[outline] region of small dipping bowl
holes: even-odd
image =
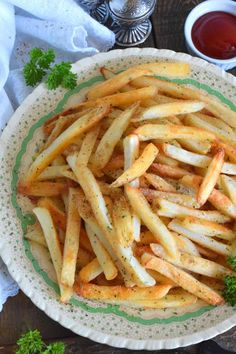
[[[236,57],[231,58],[227,59],[218,59],[208,56],[204,54],[194,45],[192,37],[192,30],[194,25],[199,18],[211,12],[216,12],[214,11],[228,13],[232,15],[236,16],[236,2],[228,0],[209,0],[201,3],[194,8],[189,14],[186,20],[184,28],[184,32],[187,49],[190,54],[194,56],[197,56],[219,66],[224,70],[228,70],[236,67]]]

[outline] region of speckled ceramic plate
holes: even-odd
[[[33,227],[35,220],[31,212],[32,206],[27,198],[17,196],[16,191],[17,182],[22,174],[28,167],[31,162],[33,153],[43,138],[41,126],[51,116],[81,99],[88,87],[102,80],[98,69],[104,65],[117,72],[136,64],[155,61],[182,61],[191,63],[192,72],[189,78],[172,80],[176,82],[199,88],[213,95],[236,111],[236,79],[212,65],[191,56],[166,50],[148,49],[137,49],[117,50],[84,59],[74,64],[74,68],[78,73],[79,80],[77,88],[69,92],[59,89],[55,91],[47,91],[44,85],[38,86],[15,113],[3,133],[0,142],[0,157],[1,165],[0,178],[1,182],[0,197],[0,253],[11,274],[25,293],[33,302],[37,306],[53,319],[76,333],[102,343],[106,343],[115,346],[136,349],[166,349],[189,345],[207,339],[227,330],[236,324],[236,309],[227,306],[213,307],[200,302],[193,306],[177,310],[152,310],[134,309],[90,301],[74,296],[70,304],[64,305],[59,302],[58,289],[48,253],[39,246],[32,246],[22,238],[27,228]]]

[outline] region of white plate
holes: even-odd
[[[124,347],[132,349],[169,349],[193,344],[210,338],[229,329],[236,324],[236,309],[225,305],[217,307],[209,306],[200,302],[196,305],[179,310],[153,310],[133,309],[85,300],[75,296],[69,305],[60,304],[57,293],[58,288],[55,282],[55,275],[47,253],[40,247],[32,247],[22,238],[26,228],[34,222],[31,212],[32,206],[27,197],[16,196],[16,187],[18,179],[28,167],[31,161],[31,156],[43,138],[40,126],[46,119],[67,106],[79,101],[88,87],[102,79],[98,69],[105,65],[116,72],[139,63],[168,60],[190,62],[192,70],[191,77],[181,80],[175,80],[201,89],[215,96],[236,111],[236,101],[235,78],[216,67],[201,60],[182,53],[177,53],[167,50],[159,50],[151,48],[139,49],[135,48],[124,50],[116,50],[84,59],[74,64],[74,68],[78,73],[78,86],[75,90],[66,93],[63,89],[48,91],[43,84],[38,86],[15,113],[3,133],[0,142],[1,179],[0,200],[0,254],[6,264],[11,274],[25,294],[30,297],[34,304],[55,320],[65,327],[80,335],[87,337],[98,342],[105,343],[118,347]]]

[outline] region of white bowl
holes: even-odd
[[[207,13],[215,11],[222,11],[236,16],[236,2],[229,0],[209,0],[201,3],[194,8],[189,14],[186,20],[184,28],[184,32],[187,49],[190,54],[196,56],[200,57],[204,59],[221,67],[222,69],[227,70],[231,69],[236,66],[236,57],[228,59],[222,60],[213,58],[205,55],[196,48],[192,40],[192,36],[191,34],[193,25],[197,20],[199,18]]]

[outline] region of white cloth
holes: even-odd
[[[56,62],[62,60],[74,62],[83,57],[92,55],[101,51],[106,51],[114,45],[115,37],[113,33],[108,29],[94,20],[78,5],[79,1],[68,0],[0,0],[0,108],[0,130],[4,129],[5,125],[15,109],[20,105],[25,98],[33,89],[25,85],[22,73],[22,68],[28,60],[28,54],[31,49],[35,47],[39,47],[44,50],[49,48],[53,48],[56,54]],[[8,296],[13,296],[18,292],[18,287],[10,277],[1,259],[0,260],[0,311]]]

